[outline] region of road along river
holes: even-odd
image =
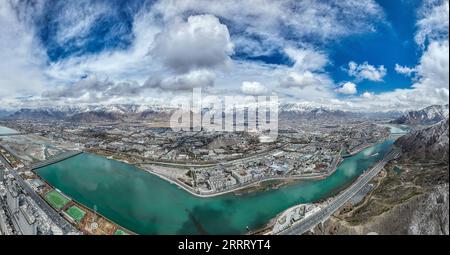
[[[85,153],[52,165],[35,170],[37,174],[70,197],[92,209],[96,209],[101,214],[120,225],[140,234],[245,234],[248,228],[252,230],[262,227],[271,219],[279,213],[296,204],[314,202],[334,195],[352,183],[362,172],[381,159],[390,148],[394,140],[389,139],[345,159],[330,177],[320,180],[299,182],[276,189],[240,195],[230,194],[209,198],[199,198],[192,195],[172,184],[133,166],[124,163]]]

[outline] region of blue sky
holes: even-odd
[[[407,88],[411,86],[411,78],[403,75],[396,73],[394,69],[397,63],[407,66],[415,66],[418,62],[421,55],[420,49],[414,41],[416,18],[416,9],[418,8],[420,1],[391,1],[377,1],[383,8],[386,18],[387,23],[381,23],[377,28],[377,32],[351,36],[342,40],[331,47],[332,57],[336,61],[336,65],[342,66],[351,61],[362,62],[367,61],[374,65],[385,65],[388,69],[388,73],[385,77],[382,85],[375,82],[365,81],[359,84],[360,92],[366,91],[380,92],[392,90],[394,88]],[[343,80],[348,79],[348,75],[344,72],[338,69],[330,70],[336,80]]]
[[[283,101],[309,105],[326,106],[352,110],[371,109],[388,110],[394,108],[410,108],[448,102],[448,0],[424,0],[302,1],[241,1],[231,0],[227,2],[198,0],[172,1],[119,0],[65,1],[7,1],[0,3],[0,33],[5,37],[0,47],[10,49],[0,54],[0,85],[4,88],[0,94],[0,102],[6,107],[72,103],[161,103],[172,97],[187,94],[193,87],[202,87],[205,93],[221,95],[248,95],[277,94]]]

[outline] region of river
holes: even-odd
[[[94,208],[101,214],[122,226],[140,234],[245,234],[247,226],[252,230],[262,227],[272,218],[282,211],[296,204],[313,202],[330,197],[346,187],[365,170],[381,159],[390,148],[394,140],[390,139],[368,148],[353,156],[345,159],[331,176],[322,180],[299,182],[276,189],[240,195],[230,194],[209,198],[199,198],[192,195],[172,184],[131,165],[86,153],[37,170],[37,174],[70,197],[92,209]]]

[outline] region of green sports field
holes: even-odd
[[[49,192],[45,195],[45,199],[50,205],[59,210],[63,208],[66,204],[70,202],[70,200],[59,193],[56,191],[54,190]]]
[[[84,211],[80,208],[74,205],[67,209],[66,212],[71,218],[78,222],[82,222],[81,221],[87,212]]]
[[[117,229],[114,233],[114,235],[127,235],[129,234],[124,231],[120,229]]]

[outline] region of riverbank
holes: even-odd
[[[8,127],[2,126],[0,126],[0,135],[14,134],[18,134],[19,132]]]
[[[184,183],[177,180],[172,179],[162,174],[140,166],[136,165],[135,166],[168,182],[175,185],[189,193],[197,197],[203,198],[207,198],[219,196],[227,194],[235,193],[239,191],[249,189],[260,184],[272,181],[280,181],[284,182],[297,181],[307,181],[324,179],[328,177],[334,173],[343,159],[342,157],[338,157],[333,163],[332,167],[328,172],[324,174],[312,175],[307,176],[305,175],[300,175],[282,176],[270,177],[250,182],[242,186],[227,190],[215,193],[206,194],[202,194],[197,192]],[[341,153],[337,154],[340,155]]]
[[[362,146],[358,146],[358,148],[348,152],[348,154],[344,155],[342,155],[342,158],[345,158],[353,156],[368,148],[373,146],[381,142],[386,140],[387,139],[393,135],[391,134],[398,134],[396,133],[389,132],[391,133],[387,134],[383,137],[377,141],[376,142],[368,143],[367,143]],[[392,127],[388,127],[391,131],[392,131]]]
[[[319,203],[315,204],[320,207],[325,207],[329,201],[333,201],[338,199],[341,196],[350,190],[356,183],[362,179],[367,177],[371,172],[375,170],[377,165],[386,160],[384,158],[379,162],[377,163],[375,167],[368,171],[369,172],[364,171],[364,173],[357,178],[355,182],[345,189],[340,191],[335,196],[329,197],[326,201]],[[358,207],[363,207],[366,202],[368,197],[371,197],[373,192],[380,186],[385,176],[385,175],[378,180],[375,188],[368,194],[364,194],[362,201]],[[270,221],[271,222],[276,222],[280,216],[279,215],[283,215],[286,212],[301,205],[296,205],[287,209]],[[375,145],[375,143],[370,146],[364,146],[357,150],[357,152],[350,153],[352,156],[357,154],[370,147]],[[395,135],[390,134],[381,140],[385,140],[389,138],[395,140]],[[395,148],[395,145],[391,145],[392,150],[399,154],[401,154],[399,150]],[[367,180],[367,184],[366,185],[372,181],[372,179],[379,175],[381,173],[378,173],[371,178]],[[344,204],[340,205],[342,206],[336,208],[336,211],[339,212]],[[383,173],[384,166],[377,171]],[[392,159],[385,161],[385,164],[389,164]],[[357,189],[353,196],[359,192]],[[330,214],[330,218],[331,217],[334,213]],[[372,155],[378,155],[378,151],[377,153]],[[266,234],[270,234],[270,232],[266,232]],[[394,156],[394,161],[396,158]],[[329,218],[326,220],[329,221]],[[351,199],[351,197],[348,198]]]
[[[199,161],[201,162],[193,161],[181,161],[183,162],[178,161],[162,160],[158,161],[154,160],[149,160],[145,157],[133,154],[120,152],[115,151],[106,149],[98,149],[88,148],[84,151],[98,155],[124,162],[135,165],[143,164],[150,165],[155,165],[166,166],[183,169],[200,168],[207,168],[214,167],[221,163],[221,161]],[[279,146],[262,151],[248,154],[245,158],[236,158],[236,157],[227,159],[227,163],[231,164],[241,162],[249,161],[254,159],[260,157],[267,155],[275,150],[285,148],[288,144],[286,143]],[[132,159],[131,161],[123,159],[125,158]]]
[[[355,155],[360,152],[376,144],[377,143],[368,143],[370,144],[365,144],[365,145],[357,149],[352,151],[347,154],[342,156],[344,158],[350,157]]]
[[[424,161],[420,162],[410,161],[406,162],[394,162],[387,165],[384,178],[380,179],[378,184],[368,196],[360,203],[348,208],[345,212],[341,212],[336,216],[326,221],[321,229],[314,229],[315,234],[351,234],[362,235],[370,233],[385,235],[416,235],[420,234],[435,235],[448,235],[449,231],[448,206],[449,206],[448,165],[437,162]],[[396,170],[400,166],[402,171]]]
[[[200,198],[208,198],[215,197],[227,194],[235,193],[235,192],[251,188],[251,187],[256,186],[262,183],[273,181],[296,181],[317,180],[324,179],[333,173],[329,173],[317,176],[304,176],[276,177],[272,177],[256,181],[243,186],[239,187],[233,189],[211,194],[200,194],[194,191],[185,184],[176,180],[173,180],[161,174],[155,172],[148,169],[139,168],[146,172],[156,176],[170,183],[175,185],[180,188],[193,195]]]
[[[271,219],[287,208],[302,203],[313,203],[335,195],[340,190],[349,184],[386,152],[391,144],[390,141],[374,146],[371,153],[380,152],[377,156],[369,157],[363,152],[341,162],[336,170],[329,177],[316,180],[292,181],[288,186],[286,181],[273,183],[266,181],[258,188],[258,192],[242,190],[229,194],[211,197],[198,197],[160,177],[131,165],[86,153],[38,170],[40,175],[55,187],[62,191],[67,195],[86,206],[97,211],[112,221],[138,234],[244,234],[266,226]]]
[[[322,174],[300,175],[281,176],[269,177],[250,182],[242,186],[219,192],[213,193],[200,193],[194,190],[190,187],[184,183],[176,179],[171,178],[166,175],[159,173],[154,170],[147,168],[145,168],[144,164],[139,164],[135,166],[168,182],[175,185],[184,190],[192,195],[202,198],[216,197],[217,196],[233,193],[243,190],[250,189],[260,184],[272,181],[280,181],[284,182],[299,181],[308,181],[325,179],[334,173],[343,159],[341,155],[342,149],[337,155],[330,168],[326,173]],[[250,158],[245,158],[246,161]]]
[[[44,183],[46,187],[42,188],[42,192],[36,192],[48,204],[63,217],[72,225],[82,233],[89,235],[113,235],[118,232],[124,233],[128,235],[137,235],[132,230],[127,229],[111,220],[100,213],[86,206],[82,203],[65,194],[43,178],[36,173],[34,168],[33,171],[39,179]],[[53,207],[45,198],[45,194],[52,191],[55,191],[70,200],[64,207],[58,210]],[[77,220],[68,214],[66,210],[73,206],[77,207],[86,213],[84,215],[80,220]]]
[[[288,226],[281,226],[283,230],[275,230],[277,234],[286,234],[290,235],[294,234],[302,234],[309,231],[312,228],[325,221],[341,208],[366,185],[384,169],[385,164],[394,159],[398,158],[400,154],[400,150],[392,150],[384,156],[382,160],[377,163],[361,175],[348,187],[342,191],[339,192],[334,198],[330,198],[324,203],[320,205],[313,205],[314,211],[309,217],[305,215],[303,219],[292,224],[288,223]]]

